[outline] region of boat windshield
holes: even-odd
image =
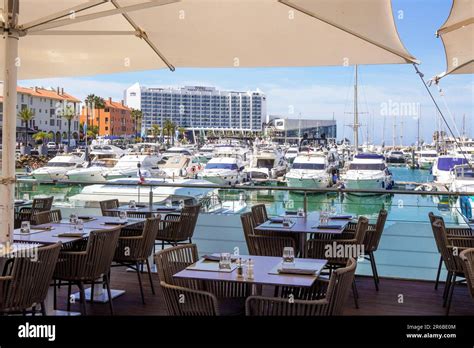
[[[272,169],[274,164],[274,159],[258,159],[256,164],[257,168],[263,168]]]
[[[48,162],[47,167],[73,167],[77,164],[76,163],[66,162],[55,162],[51,163],[49,163]]]
[[[474,179],[474,169],[468,168],[460,168],[456,170],[456,177],[460,178],[469,179]]]
[[[437,157],[437,154],[433,153],[420,153],[420,157],[429,158],[433,158]]]
[[[325,168],[325,164],[323,163],[293,163],[292,169],[299,169],[318,170],[322,170]]]
[[[237,170],[238,168],[238,167],[236,163],[208,163],[205,168],[206,169],[220,169]]]
[[[385,164],[383,163],[351,163],[349,167],[349,170],[370,170],[374,171],[378,170],[379,171],[383,171],[385,168]]]

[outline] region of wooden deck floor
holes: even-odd
[[[380,290],[376,292],[371,278],[363,277],[357,277],[357,285],[359,293],[360,309],[355,308],[352,295],[348,296],[344,315],[416,315],[441,316],[445,314],[442,304],[442,296],[444,285],[442,283],[436,292],[434,288],[434,283],[430,282],[392,279],[381,279]],[[155,285],[156,295],[152,295],[146,275],[142,277],[144,284],[146,304],[142,305],[136,273],[128,272],[123,268],[113,268],[112,273],[112,288],[126,290],[125,294],[114,300],[115,315],[167,315],[166,309],[162,294],[158,284],[157,274],[153,275]],[[474,302],[469,295],[465,285],[460,285],[454,293],[450,315],[474,315]],[[109,308],[107,304],[87,304],[88,315],[109,315]],[[67,287],[63,286],[59,289],[58,309],[66,309],[66,303]],[[71,310],[79,311],[79,303],[72,304]]]

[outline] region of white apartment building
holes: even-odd
[[[178,88],[165,87],[147,88],[137,83],[125,90],[124,97],[126,105],[131,108],[140,109],[143,115],[142,124],[142,134],[154,124],[162,126],[165,120],[169,119],[178,125],[189,130],[223,130],[246,131],[261,131],[266,118],[266,95],[259,90],[243,92],[218,90],[214,87],[192,86],[186,86]]]
[[[35,113],[35,117],[29,122],[28,131],[30,135],[39,131],[45,131],[53,135],[53,141],[61,142],[61,139],[66,139],[68,128],[67,121],[61,118],[61,112],[68,106],[74,109],[76,114],[80,115],[80,100],[64,92],[63,88],[52,89],[48,89],[36,87],[31,88],[17,87],[17,112],[22,109],[29,108]],[[79,138],[79,115],[75,120],[71,121],[71,138]],[[17,139],[23,140],[25,132],[25,124],[15,115],[17,119]],[[3,98],[0,97],[0,126],[3,122]],[[3,85],[0,84],[0,91],[3,96]]]

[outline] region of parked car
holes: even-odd
[[[48,142],[47,144],[47,148],[50,150],[56,150],[57,148],[57,144],[54,142]]]

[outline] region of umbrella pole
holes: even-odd
[[[18,1],[5,1],[5,5],[13,6],[13,11],[10,7],[6,13],[10,12],[9,29],[4,31],[4,69],[3,74],[4,88],[3,92],[4,96],[3,106],[2,151],[2,166],[0,188],[0,245],[7,245],[13,241],[14,216],[15,162],[16,134],[17,76],[18,46],[18,32],[15,30],[17,19]]]

